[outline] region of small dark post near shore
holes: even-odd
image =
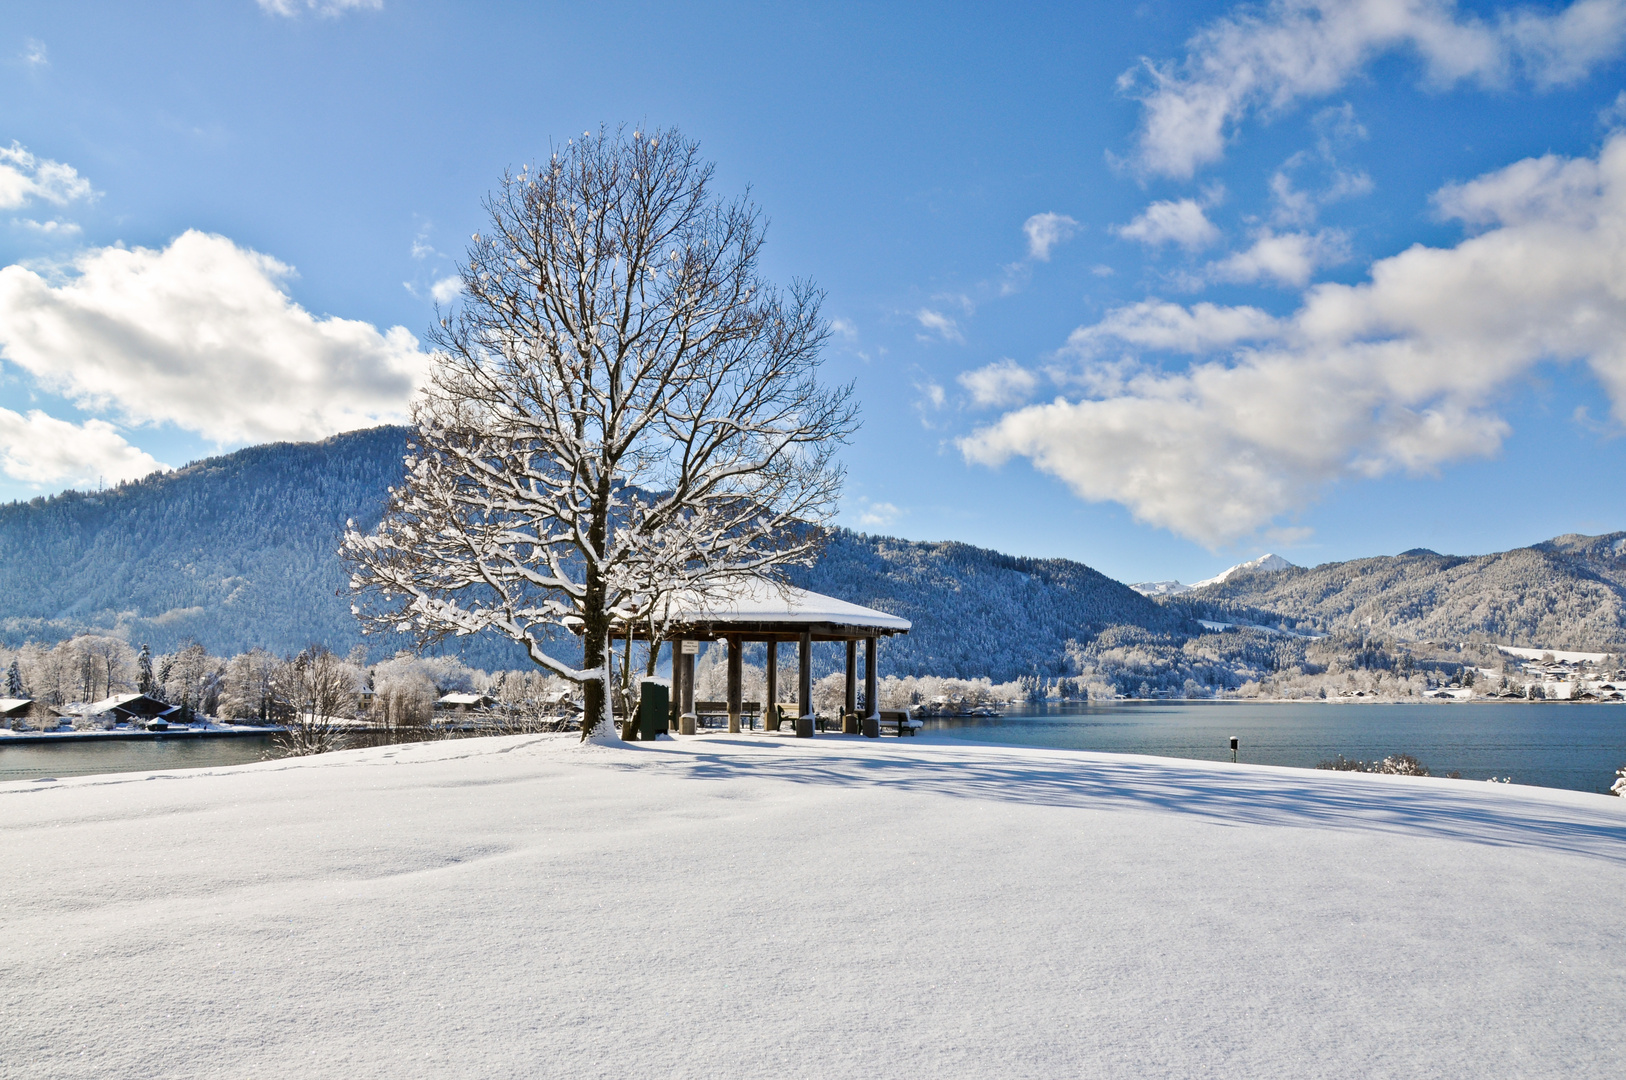
[[[1233,735],[1229,740],[1233,763],[1237,763],[1237,758],[1239,743],[1239,738]]]

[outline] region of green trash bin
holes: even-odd
[[[642,740],[654,740],[658,734],[668,731],[669,721],[669,687],[661,682],[647,680],[641,683],[640,700],[638,714],[638,738]]]

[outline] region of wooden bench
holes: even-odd
[[[888,725],[892,726],[896,735],[900,737],[906,733],[913,737],[923,726],[923,721],[912,718],[907,710],[879,710],[879,726],[883,729]]]
[[[764,721],[764,731],[780,732],[782,722],[790,722],[794,728],[794,723],[798,713],[799,706],[795,703],[782,702],[775,705],[770,705],[763,715]]]
[[[694,706],[697,722],[702,726],[706,726],[706,721],[715,718],[726,724],[728,713],[727,703],[716,701],[696,701]],[[741,706],[742,725],[752,729],[755,725],[755,719],[761,712],[760,703],[755,701],[742,701]]]

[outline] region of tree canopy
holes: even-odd
[[[619,131],[573,139],[545,162],[507,175],[485,203],[490,225],[473,238],[462,273],[463,294],[429,335],[435,347],[428,382],[415,403],[407,474],[375,531],[350,530],[344,544],[363,619],[376,628],[412,631],[425,639],[493,631],[525,646],[536,665],[583,684],[587,710],[583,737],[610,735],[608,634],[613,625],[657,618],[663,600],[679,589],[722,590],[748,576],[776,577],[784,566],[810,559],[839,496],[842,474],[835,451],[857,425],[850,387],[819,382],[820,352],[829,334],[817,288],[803,280],[781,289],[762,279],[758,266],[766,226],[749,198],[722,199],[711,192],[713,168],[679,132]],[[542,647],[562,629],[582,635],[582,666],[565,664]]]

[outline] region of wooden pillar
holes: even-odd
[[[778,701],[778,640],[769,640],[766,644],[766,699],[762,704],[765,730],[779,731],[777,707]]]
[[[849,639],[845,642],[846,648],[845,691],[841,730],[845,734],[859,734],[859,726],[856,718],[857,644],[855,639]]]
[[[865,717],[862,723],[862,731],[865,736],[873,738],[879,737],[878,681],[877,670],[877,637],[873,635],[865,639]]]
[[[676,731],[678,727],[678,718],[682,712],[682,637],[674,637],[669,640],[670,651],[671,681],[669,731]]]
[[[812,737],[814,729],[814,708],[812,698],[811,656],[812,638],[811,632],[805,631],[800,635],[798,654],[799,667],[798,676],[798,698],[799,712],[796,724],[796,737]]]
[[[696,734],[696,719],[694,715],[695,653],[685,652],[682,657],[683,681],[683,690],[680,709],[680,734]]]
[[[727,641],[728,652],[727,663],[727,693],[728,729],[731,734],[741,732],[742,692],[742,643],[739,637],[729,637]]]

